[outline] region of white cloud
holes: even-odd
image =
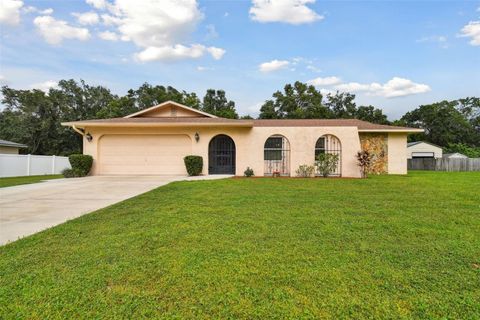
[[[107,1],[105,0],[86,0],[86,3],[92,6],[97,9],[105,9],[107,6]]]
[[[220,60],[226,52],[227,51],[221,48],[214,47],[210,47],[206,49],[212,56],[215,60]]]
[[[214,70],[214,69],[210,67],[198,66],[197,66],[196,70],[200,72],[207,71]]]
[[[339,84],[341,83],[341,79],[337,77],[333,76],[329,76],[331,77],[323,77],[325,78],[320,77],[307,81],[307,83],[316,86],[329,86]]]
[[[356,82],[345,83],[337,85],[334,88],[338,90],[352,92],[366,92],[366,95],[379,96],[390,98],[405,96],[416,94],[429,92],[431,89],[428,85],[416,83],[408,79],[398,77],[394,77],[384,84],[374,83],[367,84],[363,84]]]
[[[196,28],[199,22],[203,19],[203,15],[199,8],[196,0],[142,0],[140,5],[136,1],[126,0],[116,0],[111,3],[106,1],[92,0],[86,2],[99,9],[108,11],[100,16],[105,25],[115,27],[119,38],[124,41],[131,41],[143,49],[135,55],[135,59],[142,62],[159,60],[175,60],[191,58],[198,58],[209,52],[214,59],[221,59],[225,52],[224,48],[208,47],[201,44],[182,44]],[[207,28],[210,37],[218,36],[212,25]],[[110,40],[113,36],[104,34]]]
[[[108,41],[118,41],[119,39],[118,33],[117,35],[116,33],[109,31],[106,31],[98,33],[98,36],[102,39]]]
[[[307,65],[307,67],[306,68],[311,71],[313,72],[317,72],[317,73],[322,71],[321,69],[313,65]]]
[[[70,26],[66,21],[61,20],[57,20],[50,16],[39,16],[34,19],[34,24],[37,28],[39,32],[46,41],[51,44],[59,44],[65,39],[77,39],[83,41],[88,40],[90,36],[89,30],[85,28],[79,28]]]
[[[20,11],[23,5],[23,1],[17,0],[1,0],[0,3],[0,24],[17,25],[20,23]]]
[[[283,69],[287,67],[290,63],[289,61],[285,60],[276,60],[276,59],[269,62],[266,62],[259,65],[259,70],[264,73],[271,72]]]
[[[99,18],[98,14],[92,11],[88,12],[80,13],[72,13],[72,15],[76,17],[79,24],[80,23],[82,25],[93,25],[98,23],[100,19]]]
[[[431,36],[423,37],[421,38],[416,40],[417,43],[437,43],[440,47],[445,49],[448,48],[448,42],[447,44],[448,39],[446,36],[438,35],[433,35],[435,36]]]
[[[206,47],[200,44],[194,44],[190,46],[186,46],[179,44],[173,46],[149,47],[135,55],[136,60],[141,62],[160,61],[171,61],[187,59],[194,59],[202,57],[206,53],[210,53],[214,59],[220,59],[226,51],[220,48],[210,47]]]
[[[27,6],[22,9],[23,12],[28,14],[29,13],[37,13],[41,15],[50,15],[55,11],[51,8],[49,8],[42,10],[43,9],[39,9],[33,6]]]
[[[32,89],[37,89],[46,92],[48,92],[50,88],[58,88],[58,82],[51,80],[49,80],[44,82],[32,84],[30,87]]]
[[[257,21],[266,23],[267,22],[282,22],[296,25],[306,23],[311,23],[324,18],[324,17],[318,14],[306,5],[315,3],[316,0],[252,0],[252,6],[249,11],[251,19]]]
[[[116,0],[114,4],[109,8],[111,15],[114,19],[110,18],[110,22],[118,25],[118,29],[121,34],[127,37],[136,44],[143,47],[171,45],[177,43],[192,32],[203,17],[195,0],[190,0],[179,1],[173,0],[148,0],[142,1],[142,5],[130,0]]]
[[[460,37],[470,37],[471,39],[469,43],[474,46],[480,46],[480,21],[470,21],[469,23],[462,28]]]

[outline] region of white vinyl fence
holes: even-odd
[[[28,176],[37,175],[60,174],[63,169],[71,167],[69,162],[68,157],[54,156],[32,155],[2,154],[0,154],[0,177]]]

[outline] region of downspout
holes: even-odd
[[[85,132],[79,129],[74,125],[72,125],[73,130],[79,134],[83,136],[85,136]]]

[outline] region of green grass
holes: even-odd
[[[63,176],[61,175],[39,175],[35,176],[30,176],[12,177],[8,177],[0,178],[0,188],[26,184],[38,183],[44,180],[63,178]]]
[[[237,179],[173,183],[0,248],[0,319],[109,318],[242,318],[246,319],[351,318],[409,318],[480,319],[480,172],[461,173],[417,172],[404,176],[379,176],[366,179]]]

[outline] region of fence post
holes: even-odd
[[[31,154],[28,154],[27,157],[27,176],[30,176],[31,168]]]
[[[56,157],[54,154],[52,157],[52,175],[55,174],[55,163]]]

